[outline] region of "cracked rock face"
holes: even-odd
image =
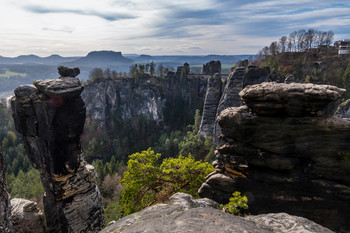
[[[5,174],[5,168],[3,155],[1,151],[0,152],[0,232],[9,233],[14,232],[12,231],[11,212],[11,208],[9,195],[7,191],[7,184]]]
[[[233,191],[239,191],[248,197],[249,213],[254,214],[281,212],[305,217],[338,232],[350,232],[350,224],[348,220],[350,216],[350,121],[333,116],[323,116],[311,113],[311,111],[322,111],[330,101],[338,99],[344,90],[335,87],[322,85],[264,83],[259,85],[249,86],[240,93],[242,97],[248,106],[234,107],[228,108],[222,111],[217,120],[222,132],[217,150],[216,160],[213,164],[217,171],[209,175],[199,191],[201,197],[206,197],[222,203],[227,203]]]
[[[37,80],[33,86],[20,86],[15,91],[15,95],[11,102],[16,130],[22,134],[25,148],[31,160],[40,172],[45,192],[44,200],[45,214],[48,232],[95,232],[103,228],[104,224],[102,200],[95,181],[96,175],[93,167],[85,162],[82,155],[80,143],[80,136],[83,130],[85,119],[85,105],[80,96],[83,89],[78,79],[73,77],[61,77],[55,80]]]

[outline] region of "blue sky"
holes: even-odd
[[[312,28],[324,31],[332,30],[335,34],[335,40],[350,38],[350,5],[349,1],[299,0],[272,0],[260,1],[248,0],[244,1],[232,0],[146,0],[9,0],[0,0],[0,55],[12,57],[23,54],[36,54],[42,56],[57,54],[65,56],[86,55],[89,51],[98,50],[112,50],[127,53],[158,55],[196,55],[219,54],[256,54],[258,50],[285,35],[295,30]]]

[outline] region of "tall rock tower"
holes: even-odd
[[[76,77],[80,73],[79,68],[58,67],[61,77],[54,80],[40,80],[31,85],[20,86],[15,91],[15,96],[11,101],[16,130],[23,135],[23,140],[28,156],[40,172],[42,182],[45,190],[44,203],[45,214],[48,232],[96,232],[104,227],[103,207],[99,190],[96,184],[96,174],[93,167],[85,162],[81,152],[80,135],[82,134],[85,121],[85,105],[80,95],[83,89],[80,82]]]

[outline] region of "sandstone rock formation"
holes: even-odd
[[[22,134],[25,148],[31,160],[40,173],[45,191],[44,202],[47,232],[95,232],[103,228],[104,222],[102,201],[95,181],[96,175],[93,167],[85,162],[82,155],[80,144],[80,136],[83,130],[85,119],[85,105],[79,94],[84,90],[77,78],[68,77],[61,77],[55,80],[40,80],[35,82],[35,86],[30,85],[18,87],[11,102],[16,130]]]
[[[246,218],[260,225],[263,225],[273,229],[273,231],[277,233],[279,232],[312,233],[331,233],[334,232],[317,224],[307,219],[300,217],[296,216],[292,216],[285,213],[272,213],[268,214],[264,214],[252,216],[247,216]]]
[[[340,105],[337,110],[335,114],[335,116],[343,118],[350,118],[350,99],[347,100],[340,104]]]
[[[246,87],[240,94],[251,108],[245,106],[228,108],[222,111],[218,119],[222,134],[219,143],[215,163],[216,171],[210,175],[199,191],[201,196],[210,198],[224,204],[234,191],[239,191],[248,196],[249,213],[256,214],[276,212],[282,212],[305,217],[338,232],[349,232],[350,204],[350,121],[332,116],[324,116],[312,113],[319,111],[331,101],[340,97],[344,90],[328,86],[301,84],[288,84],[265,83],[254,86]]]
[[[0,152],[0,232],[9,233],[13,232],[12,224],[11,219],[11,208],[9,195],[7,191],[7,183],[5,175],[5,168],[3,155],[1,151]]]
[[[215,119],[220,115],[221,111],[229,107],[235,107],[239,106],[243,103],[242,102],[238,93],[242,90],[243,82],[245,75],[245,69],[240,67],[237,67],[234,72],[232,72],[226,81],[226,84],[223,91],[219,101],[216,114]],[[217,142],[217,135],[219,134],[220,130],[220,129],[215,121],[214,124],[214,129],[212,135],[208,136],[213,136],[214,142]]]
[[[220,75],[221,71],[221,62],[219,61],[211,61],[205,64],[203,64],[202,70],[202,74],[205,75],[214,75],[215,73],[219,73]]]
[[[259,85],[255,85],[245,88],[240,94],[241,97],[246,105],[255,113],[266,116],[279,116],[283,115],[296,117],[299,116],[311,116],[317,114],[322,114],[322,111],[329,103],[338,99],[345,93],[345,89],[341,89],[334,86],[326,85],[305,84],[293,83],[287,85],[283,83],[266,82]]]
[[[216,118],[217,109],[221,95],[222,95],[222,82],[221,77],[219,74],[215,74],[214,76],[209,78],[207,88],[206,95],[204,103],[202,118],[199,133],[202,137],[211,136],[212,136]]]
[[[253,216],[246,218],[235,216],[231,214],[225,213],[218,209],[218,204],[209,199],[201,199],[195,200],[190,195],[182,193],[176,193],[171,197],[167,203],[151,206],[141,211],[125,217],[115,222],[99,233],[110,233],[114,232],[127,233],[141,232],[146,233],[156,232],[161,233],[177,233],[188,232],[195,233],[199,232],[206,233],[218,232],[229,233],[240,233],[244,232],[255,233],[266,233],[270,232],[289,233],[309,233],[313,232],[322,233],[331,233],[333,232],[306,219],[300,218],[286,214],[278,214],[258,216]]]
[[[86,105],[87,115],[93,119],[98,121],[103,125],[107,121],[117,115],[124,120],[130,119],[134,117],[143,117],[150,121],[154,121],[157,124],[162,124],[165,120],[166,103],[173,105],[175,101],[188,101],[192,108],[202,108],[205,96],[207,84],[207,79],[184,79],[184,83],[181,87],[180,78],[181,71],[175,73],[166,79],[150,78],[142,77],[138,79],[138,83],[135,83],[135,78],[121,78],[113,79],[109,78],[101,80],[97,80],[86,84],[82,93],[82,97]]]
[[[45,233],[45,223],[43,213],[40,211],[36,202],[31,201],[19,198],[11,199],[12,216],[13,226],[15,232],[32,233]]]
[[[259,68],[251,66],[247,69],[247,71],[244,77],[242,89],[247,86],[249,85],[260,84],[260,83],[269,81],[270,75],[270,73],[268,69],[263,68]],[[272,80],[275,81],[279,81],[277,80]]]

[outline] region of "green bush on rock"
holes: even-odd
[[[247,206],[248,200],[246,196],[242,196],[240,192],[236,191],[231,195],[233,196],[229,199],[229,203],[228,203],[224,205],[220,205],[220,207],[225,209],[225,213],[226,212],[236,215],[239,215],[243,209],[248,209],[248,204]]]
[[[168,158],[160,161],[161,154],[155,154],[154,152],[150,147],[147,151],[143,151],[140,153],[135,153],[129,156],[129,160],[127,166],[127,170],[124,174],[123,179],[119,182],[124,186],[120,201],[124,216],[140,210],[155,203],[165,201],[173,194],[177,192],[184,192],[193,195],[194,197],[198,197],[197,190],[204,181],[206,175],[214,170],[212,166],[208,163],[204,163],[200,161],[196,161],[191,155],[185,156],[180,156],[177,158]]]

